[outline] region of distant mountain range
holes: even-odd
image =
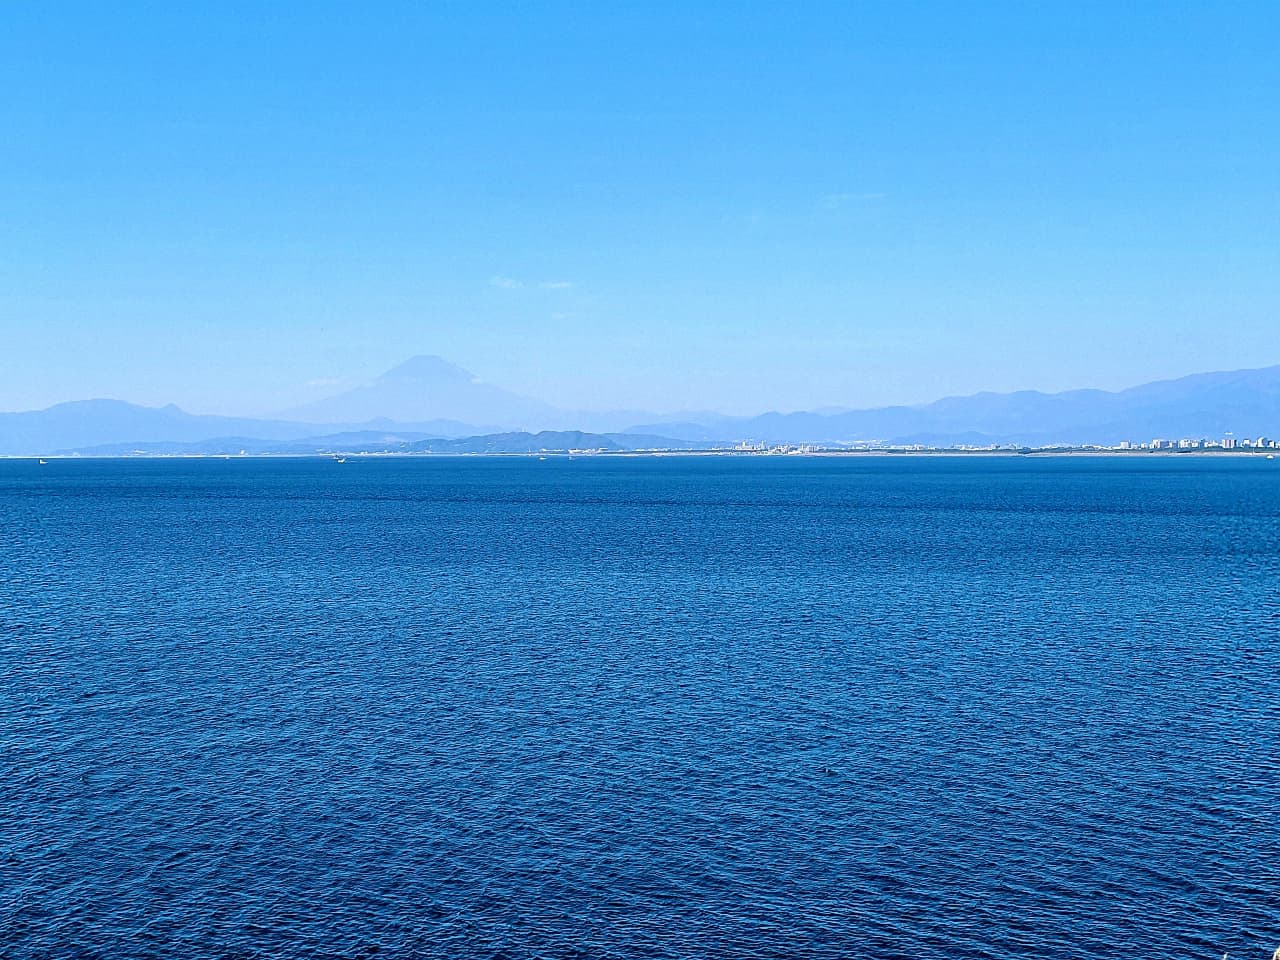
[[[833,413],[773,413],[715,424],[717,432],[769,442],[841,442],[866,440],[933,445],[1011,443],[1035,446],[1055,444],[1115,444],[1125,440],[1146,441],[1156,438],[1247,436],[1280,434],[1280,366],[1259,369],[1200,374],[1142,385],[1121,391],[1079,390],[1050,394],[1032,391],[947,398],[919,406],[901,406]],[[707,432],[702,424],[663,424],[664,434],[694,440]]]
[[[188,414],[175,406],[148,408],[116,400],[73,401],[38,411],[0,414],[0,455],[171,453],[304,453],[371,450],[415,452],[532,452],[575,449],[633,450],[720,447],[744,440],[778,443],[847,444],[857,442],[908,443],[942,446],[961,444],[1107,444],[1163,438],[1280,435],[1280,367],[1192,375],[1118,391],[1080,390],[1051,394],[1031,391],[946,398],[929,404],[868,409],[766,414],[740,419],[705,413],[661,417],[631,412],[571,413],[486,383],[439,357],[415,357],[365,385],[271,420]]]
[[[329,455],[363,453],[507,454],[571,453],[576,451],[623,452],[720,449],[732,446],[723,442],[713,444],[637,434],[602,434],[574,431],[509,432],[456,438],[425,437],[410,433],[359,431],[295,440],[273,441],[237,436],[222,437],[194,442],[171,442],[113,443],[79,449],[75,452],[85,456],[215,456],[245,454],[300,455]]]
[[[174,405],[154,409],[117,400],[86,400],[63,403],[40,411],[0,414],[0,455],[36,455],[60,452],[80,452],[105,445],[131,446],[150,442],[195,443],[216,438],[237,437],[263,442],[283,442],[362,429],[376,433],[392,429],[425,437],[460,437],[478,432],[471,425],[441,419],[414,424],[392,424],[379,420],[364,424],[319,424],[186,413]]]

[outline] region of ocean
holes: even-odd
[[[316,458],[310,459],[0,461],[0,955],[6,957],[263,958],[1140,957],[1264,958],[1280,944],[1280,461],[1225,457],[845,457]]]

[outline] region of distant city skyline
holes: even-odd
[[[1190,373],[1280,364],[1280,98],[1280,21],[1273,4],[873,4],[599,6],[383,4],[378,16],[353,17],[345,4],[14,5],[0,37],[0,116],[8,141],[0,162],[0,411],[31,410],[74,398],[108,397],[199,412],[262,416],[304,405],[365,381],[413,354],[438,354],[501,386],[565,409],[717,410],[728,414],[918,403],[985,390],[1119,388]]]

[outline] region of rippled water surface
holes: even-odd
[[[1280,465],[1246,458],[922,458],[668,458],[0,462],[0,954],[9,957],[1106,957],[1269,957],[1280,937]]]

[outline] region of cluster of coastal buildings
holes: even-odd
[[[1244,452],[1280,450],[1280,442],[1264,436],[1253,438],[1237,438],[1228,436],[1218,440],[1202,438],[1185,438],[1174,440],[1158,438],[1145,443],[1129,441],[1110,444],[1069,443],[1030,445],[1011,443],[934,445],[930,444],[865,441],[825,444],[780,444],[747,440],[737,443],[730,449],[739,453],[794,454],[852,452],[933,453],[945,452],[968,453],[1079,451],[1086,452],[1124,452],[1235,451]]]
[[[1227,436],[1219,440],[1184,438],[1176,440],[1154,439],[1148,444],[1132,444],[1127,441],[1121,443],[1116,449],[1185,450],[1210,449],[1230,450],[1239,449],[1259,449],[1272,450],[1280,448],[1280,442],[1262,436],[1252,439]]]
[[[737,443],[731,448],[733,452],[748,453],[793,454],[803,454],[823,452],[829,452],[830,448],[815,444],[771,443],[750,440],[744,440]]]

